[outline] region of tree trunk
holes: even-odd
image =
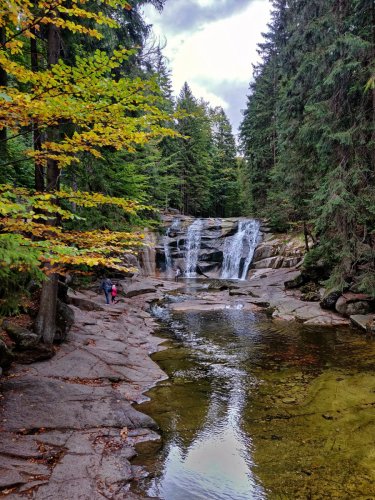
[[[35,189],[38,191],[43,192],[45,187],[44,176],[44,169],[42,165],[35,162],[34,174],[35,184]],[[32,71],[37,72],[39,69],[38,57],[37,42],[36,38],[30,38],[31,62],[31,67]],[[33,140],[33,144],[34,150],[41,150],[42,146],[42,141],[41,132],[38,127],[37,123],[33,122],[32,126]],[[32,28],[31,31],[36,37],[36,32],[35,28]]]
[[[7,131],[6,126],[0,130],[0,164],[7,164]],[[0,66],[0,86],[7,87],[7,74],[5,70]],[[5,28],[0,27],[0,44],[3,45],[6,39],[5,36]]]
[[[34,326],[35,332],[40,335],[46,344],[52,344],[55,336],[56,328],[56,312],[57,300],[58,278],[58,274],[51,274],[43,284],[38,315]]]
[[[43,341],[47,344],[51,344],[54,340],[56,329],[56,313],[58,282],[58,275],[52,272],[43,284],[38,315],[35,324],[35,329],[38,334],[42,336]],[[48,27],[48,65],[50,67],[58,62],[60,47],[60,38],[58,29],[51,23]],[[45,190],[51,192],[59,188],[59,170],[57,161],[53,160],[47,160],[46,183]],[[58,127],[52,127],[47,131],[46,138],[49,142],[55,140],[58,134]],[[48,225],[56,225],[57,217],[48,221]]]
[[[306,252],[309,252],[310,248],[309,247],[308,236],[308,232],[306,222],[307,221],[303,221],[304,237],[305,242],[305,246]]]

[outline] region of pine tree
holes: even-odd
[[[236,156],[236,146],[231,125],[223,109],[219,107],[213,109],[210,113],[212,128],[212,163],[211,186],[211,197],[212,201],[211,214],[217,217],[230,217],[238,214],[239,210],[238,203],[238,176]]]
[[[176,157],[179,181],[179,199],[174,201],[183,213],[198,216],[207,215],[211,203],[210,196],[210,178],[212,165],[211,152],[212,139],[207,107],[205,103],[197,101],[187,83],[185,83],[177,99],[177,111],[186,115],[178,119],[176,130],[184,137],[178,140],[178,148]]]

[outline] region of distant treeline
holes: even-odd
[[[369,0],[272,0],[272,19],[263,43],[258,47],[263,61],[254,68],[254,75],[240,132],[242,146],[246,162],[248,196],[246,210],[257,215],[268,217],[275,228],[286,229],[294,222],[303,221],[317,243],[306,259],[306,265],[318,264],[327,268],[331,273],[331,285],[343,287],[355,280],[358,289],[375,293],[374,252],[375,232],[375,3]]]

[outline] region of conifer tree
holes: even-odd
[[[238,215],[239,210],[238,203],[238,177],[235,139],[232,132],[232,128],[227,116],[222,108],[218,107],[213,109],[210,113],[212,128],[212,163],[211,186],[211,197],[212,201],[211,214],[217,217],[229,217],[234,215]]]
[[[176,129],[183,138],[178,139],[178,147],[176,157],[180,182],[179,187],[179,198],[176,202],[183,213],[199,216],[207,215],[211,203],[210,196],[210,178],[212,165],[211,150],[211,130],[207,107],[205,103],[197,101],[187,83],[185,83],[177,99],[177,111],[185,114],[185,116],[179,118],[177,124]]]

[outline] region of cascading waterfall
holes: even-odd
[[[238,230],[235,235],[227,239],[224,249],[223,262],[221,278],[226,279],[238,279],[245,280],[255,251],[258,240],[260,227],[260,222],[256,220],[251,219],[249,220],[244,220],[239,222]],[[241,273],[241,260],[246,253],[246,256]]]
[[[195,277],[201,240],[201,234],[203,226],[203,221],[200,219],[198,219],[189,226],[186,236],[186,256],[185,260],[186,264],[185,275],[187,277]]]
[[[166,238],[164,241],[165,266],[165,271],[168,278],[170,276],[172,271],[173,265],[169,243],[169,240],[168,242]]]
[[[170,246],[169,237],[172,232],[177,231],[179,230],[181,221],[181,220],[177,218],[172,221],[172,222],[171,226],[166,230],[166,234],[164,238],[164,244],[165,264],[165,268],[166,276],[169,277],[171,276],[173,268],[173,261],[172,259]]]

